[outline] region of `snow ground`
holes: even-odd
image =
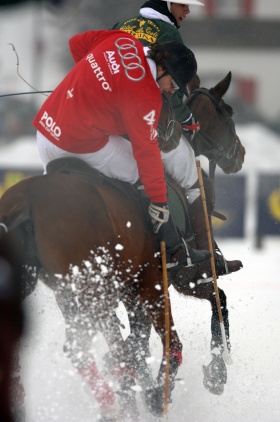
[[[173,395],[173,402],[169,407],[168,422],[216,422],[221,419],[230,422],[261,422],[265,421],[278,422],[280,418],[278,399],[280,388],[280,344],[279,329],[280,323],[279,266],[280,256],[279,239],[267,239],[263,250],[255,250],[247,241],[220,241],[220,246],[228,259],[242,259],[245,267],[239,272],[219,279],[218,284],[226,293],[228,299],[233,365],[228,367],[228,382],[222,396],[211,395],[202,385],[202,366],[210,361],[209,345],[210,341],[210,304],[191,298],[184,298],[171,289],[172,308],[177,329],[184,345],[183,364],[179,370],[178,376],[182,380],[177,382]],[[30,324],[28,336],[23,339],[22,352],[22,363],[23,379],[26,391],[27,422],[75,422],[79,420],[86,422],[98,421],[98,408],[89,391],[85,389],[80,379],[62,352],[64,337],[64,322],[51,293],[41,282],[36,292],[27,299],[26,304]],[[161,347],[158,337],[153,333],[151,340],[152,353],[155,357],[154,368],[158,369]],[[102,354],[107,348],[101,336],[95,342],[96,355]],[[145,414],[141,405],[143,422],[155,420]]]

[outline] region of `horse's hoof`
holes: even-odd
[[[203,380],[203,384],[206,389],[213,394],[218,395],[222,395],[224,391],[224,386],[227,381],[227,371],[226,366],[223,360],[222,356],[213,356],[212,360],[209,365],[203,367],[203,372],[204,376]]]
[[[137,407],[136,398],[136,392],[132,389],[135,385],[135,379],[130,376],[126,375],[119,378],[118,383],[120,388],[118,392],[119,400],[119,412],[122,422],[137,422],[139,419],[139,415]]]
[[[155,416],[161,416],[163,415],[164,395],[164,386],[159,386],[151,389],[147,389],[145,393],[145,402],[147,407],[151,414]]]
[[[203,384],[206,389],[211,393],[215,395],[222,395],[224,391],[224,385],[219,383],[220,382],[214,382],[211,380],[209,380],[207,376],[204,376],[203,380]],[[203,369],[204,371],[204,368]]]
[[[98,421],[99,422],[117,422],[120,420],[118,408],[115,403],[114,405],[104,408],[101,409],[97,419]]]

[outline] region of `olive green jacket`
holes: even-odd
[[[175,41],[184,44],[181,36],[177,28],[172,23],[168,23],[160,19],[151,19],[145,18],[140,15],[139,16],[130,18],[116,24],[112,29],[119,29],[131,34],[141,42],[145,46],[158,42]],[[177,121],[182,122],[186,121],[191,115],[190,110],[184,105],[183,100],[184,93],[179,89],[172,95],[171,102]]]

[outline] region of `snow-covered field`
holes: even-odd
[[[245,266],[240,272],[218,279],[219,286],[227,293],[231,336],[233,365],[228,367],[228,381],[222,396],[211,395],[202,385],[202,366],[210,361],[209,345],[210,339],[210,304],[198,300],[182,297],[171,289],[172,308],[177,329],[184,345],[183,356],[184,360],[178,374],[181,380],[177,382],[173,396],[173,403],[169,407],[168,418],[169,422],[215,422],[222,420],[229,422],[279,422],[280,412],[278,401],[280,386],[280,338],[279,334],[280,320],[280,285],[279,281],[280,239],[265,241],[265,248],[257,252],[248,241],[224,241],[219,243],[228,259],[241,258]],[[44,285],[40,284],[35,293],[26,300],[29,323],[29,333],[22,343],[22,375],[26,390],[27,422],[94,422],[98,420],[98,408],[90,392],[83,386],[80,378],[62,352],[64,337],[64,322],[51,293]],[[154,368],[158,370],[161,347],[158,338],[154,332],[151,341],[152,352],[155,357]],[[97,356],[108,350],[101,335],[95,340],[94,347]],[[145,414],[141,406],[143,422],[155,420]],[[125,316],[121,308],[119,315]]]

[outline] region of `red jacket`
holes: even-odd
[[[156,131],[162,103],[160,91],[152,75],[143,50],[141,43],[129,34],[119,31],[106,31],[89,31],[75,36],[70,39],[70,49],[76,64],[73,68],[43,104],[33,122],[34,126],[48,139],[56,145],[64,150],[75,153],[83,153],[94,152],[102,148],[108,142],[108,134],[127,134],[131,142],[134,156],[137,162],[140,177],[145,189],[146,194],[150,197],[152,202],[165,202],[167,198],[163,166],[157,141],[157,135]]]

